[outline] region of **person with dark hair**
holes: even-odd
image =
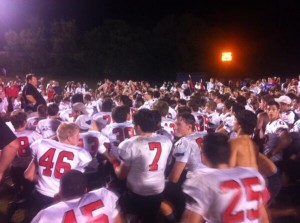
[[[145,100],[144,104],[140,107],[138,108],[141,109],[151,109],[152,104],[156,101],[155,100],[153,97],[153,91],[147,90],[149,91],[146,91],[143,95],[143,99]]]
[[[26,85],[23,87],[22,94],[24,101],[24,111],[27,112],[36,112],[37,110],[38,105],[43,104],[47,105],[46,104],[46,102],[41,93],[37,90],[37,86],[38,82],[36,77],[35,74],[27,74],[26,77]]]
[[[200,132],[196,132],[195,129],[196,122],[194,116],[189,113],[179,113],[175,121],[175,136],[180,138],[174,145],[172,155],[175,161],[168,177],[168,182],[164,194],[164,199],[169,202],[164,201],[161,206],[162,211],[168,220],[169,219],[176,218],[180,217],[183,210],[184,201],[182,191],[181,193],[180,187],[185,176],[186,171],[194,171],[197,169],[204,168],[200,153],[201,149],[201,145],[204,134]],[[175,198],[173,195],[171,195],[175,193],[178,195]],[[171,203],[174,208],[170,208],[172,207],[168,204]],[[173,213],[174,209],[177,216]]]
[[[185,211],[181,220],[182,223],[195,223],[204,222],[204,219],[210,222],[246,222],[249,217],[257,222],[269,222],[265,207],[267,199],[267,192],[264,179],[256,169],[239,167],[231,168],[228,164],[230,157],[230,147],[228,141],[228,137],[219,133],[213,133],[205,136],[203,142],[202,153],[203,161],[211,168],[192,172],[187,175],[187,179],[183,185],[183,191],[186,195],[186,202]],[[234,191],[239,191],[238,196]],[[255,206],[250,205],[255,203]],[[253,196],[250,194],[257,194]],[[251,201],[249,199],[250,195]]]
[[[232,108],[236,103],[235,101],[231,99],[227,99],[224,103],[223,112],[220,116],[221,120],[221,124],[216,130],[216,132],[219,132],[230,136],[231,137],[235,137],[233,130],[234,114],[233,116]]]
[[[135,136],[122,142],[119,146],[119,157],[121,161],[120,166],[115,169],[116,174],[119,179],[126,179],[126,182],[128,191],[122,194],[120,200],[120,204],[125,214],[135,214],[145,223],[150,223],[157,222],[156,218],[158,213],[162,197],[162,193],[165,186],[165,179],[164,174],[168,158],[171,151],[172,145],[171,141],[166,137],[154,133],[157,129],[157,117],[152,110],[144,109],[140,109],[134,114],[133,119],[135,129],[137,136]]]
[[[269,101],[267,104],[267,113],[269,118],[269,122],[266,126],[265,135],[267,138],[266,142],[264,146],[264,154],[268,156],[277,166],[280,170],[280,165],[281,163],[283,150],[287,148],[291,143],[291,138],[289,134],[289,128],[285,122],[280,118],[280,105],[275,101]]]
[[[254,132],[255,126],[256,128],[257,118],[253,112],[246,110],[242,110],[235,113],[235,118],[233,130],[237,133],[237,138],[231,139],[230,141],[231,153],[229,163],[230,166],[233,167],[237,166],[257,168],[257,163],[258,149],[255,144],[250,137]]]
[[[220,125],[221,121],[219,114],[216,110],[217,106],[216,102],[215,102],[211,100],[206,103],[206,104],[205,112],[207,113],[208,121],[208,129],[207,131],[211,133],[215,131],[219,125]]]
[[[124,106],[118,106],[112,109],[112,117],[113,121],[111,124],[107,125],[101,130],[102,134],[106,136],[109,139],[110,143],[110,153],[114,155],[117,159],[118,157],[118,146],[121,142],[134,136],[135,135],[134,126],[132,122],[131,120],[130,122],[130,110],[128,106],[122,105]]]
[[[44,104],[42,104],[37,107],[37,116],[31,117],[27,119],[27,129],[30,130],[36,130],[36,127],[39,121],[43,119],[46,119],[47,117],[47,106]]]
[[[152,109],[158,111],[161,117],[161,128],[163,128],[168,134],[171,138],[172,140],[174,137],[174,133],[175,123],[173,119],[167,117],[167,116],[169,113],[169,107],[168,103],[162,100],[158,100],[152,105]]]
[[[31,130],[26,130],[27,122],[27,113],[23,112],[20,110],[16,110],[11,113],[10,119],[13,126],[15,130],[14,133],[18,137],[19,147],[17,154],[11,164],[10,171],[9,173],[11,177],[17,195],[14,201],[10,203],[6,215],[7,221],[11,221],[11,219],[16,210],[22,206],[25,206],[34,188],[34,183],[29,181],[24,178],[24,172],[28,166],[31,161],[32,157],[30,145],[37,140],[42,138],[42,136],[36,132]]]
[[[199,100],[197,99],[190,99],[192,100],[188,101],[187,105],[191,110],[192,111],[191,113],[194,117],[196,122],[195,125],[195,130],[204,134],[207,133],[208,122],[208,118],[207,115],[199,112]]]
[[[71,170],[62,176],[60,184],[59,196],[61,201],[45,209],[40,211],[32,221],[32,223],[41,223],[64,222],[110,222],[121,223],[122,219],[117,205],[118,197],[112,192],[104,188],[102,188],[87,192],[87,182],[84,174],[76,170]]]
[[[78,103],[79,102],[84,103],[83,94],[79,93],[75,93],[77,94],[72,95],[71,100],[71,104]]]
[[[58,105],[54,103],[50,103],[47,107],[47,111],[48,115],[46,119],[43,119],[39,121],[36,127],[36,131],[40,134],[41,134],[44,139],[51,138],[55,138],[56,136],[56,131],[61,122],[58,115],[59,109]]]
[[[104,126],[111,124],[112,122],[112,110],[114,106],[113,100],[109,98],[105,98],[102,103],[101,110],[101,111],[93,115],[92,118],[97,124],[97,125],[100,130],[104,128],[106,127]]]

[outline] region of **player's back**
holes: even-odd
[[[173,119],[167,118],[162,118],[161,125],[168,133],[174,136],[175,121]]]
[[[74,118],[72,108],[68,108],[70,109],[66,109],[59,112],[59,117],[63,120],[61,121],[70,122],[74,122]]]
[[[108,137],[112,145],[113,146],[117,146],[123,141],[126,139],[128,139],[135,135],[133,122],[129,121],[125,121],[127,122],[117,123],[113,123],[111,124],[106,126],[101,132],[107,137]]]
[[[76,198],[71,200],[65,201],[60,202],[47,208],[43,210],[33,219],[32,223],[47,223],[60,222],[64,223],[75,222],[81,223],[98,222],[114,222],[114,218],[118,215],[118,210],[116,204],[118,197],[113,193],[104,188],[96,189],[85,194],[80,198]]]
[[[56,136],[56,131],[58,127],[61,123],[61,121],[57,119],[51,119],[47,118],[39,121],[36,127],[36,131],[42,135],[44,139],[51,138],[52,138]]]
[[[50,139],[43,139],[37,141],[33,143],[31,147],[32,151],[32,155],[36,158],[38,166],[38,176],[39,174],[38,182],[36,188],[40,193],[47,196],[52,197],[58,192],[60,179],[62,178],[63,174],[67,172],[72,169],[76,169],[82,172],[84,171],[84,169],[92,159],[90,154],[85,150],[79,147],[61,143]]]
[[[183,187],[184,192],[194,199],[194,203],[188,203],[186,208],[196,210],[210,222],[260,222],[260,217],[259,208],[268,200],[268,195],[263,177],[259,174],[257,170],[252,168],[248,168],[236,167],[237,168],[223,169],[212,169],[208,168],[199,170],[188,174],[187,179]]]
[[[235,166],[248,167],[257,168],[257,162],[258,150],[257,150],[255,145],[251,138],[247,135],[242,135],[230,140],[231,152],[231,156],[234,156],[235,163],[230,163]]]
[[[112,122],[112,113],[110,112],[99,112],[95,114],[92,117],[92,118],[97,124],[100,128],[101,129],[102,129],[107,125],[111,124]]]
[[[127,185],[129,189],[138,194],[144,196],[158,194],[162,192],[164,188],[165,182],[164,172],[166,167],[167,162],[172,146],[171,141],[167,137],[153,133],[152,135],[147,137],[143,136],[136,136],[122,142],[119,146],[119,152],[121,160],[124,161],[125,165],[130,166],[130,170],[127,179]]]
[[[194,116],[196,122],[195,125],[196,131],[201,132],[207,132],[208,124],[208,118],[206,114],[198,113],[200,112],[196,112],[191,114]]]
[[[31,144],[35,141],[42,138],[42,136],[36,132],[31,130],[23,130],[25,131],[14,132],[15,134],[18,138],[19,144],[19,148],[17,154],[14,159],[11,165],[15,167],[20,167],[27,168],[32,159],[32,155],[30,147]]]
[[[101,153],[101,154],[105,152],[107,148],[105,144],[110,143],[109,139],[100,132],[96,131],[87,131],[89,132],[80,133],[79,136],[80,136],[79,141],[79,146],[83,148],[87,151],[94,157],[96,156],[97,152]]]

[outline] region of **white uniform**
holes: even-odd
[[[119,155],[118,154],[118,146],[121,142],[134,136],[135,135],[134,126],[132,122],[128,121],[121,123],[113,123],[109,125],[106,126],[101,132],[109,139],[111,147],[110,153],[113,154],[118,160]]]
[[[162,118],[161,125],[161,127],[165,129],[171,136],[172,134],[174,138],[174,133],[175,123],[173,119],[167,118]]]
[[[97,108],[96,108],[97,106],[96,101],[93,101],[89,104],[85,104],[85,107],[87,111],[89,116],[91,117],[96,111],[97,113]]]
[[[207,115],[200,113],[196,112],[198,113],[192,113],[193,117],[194,116],[196,123],[195,125],[196,131],[200,132],[207,133],[208,123],[208,119]]]
[[[77,198],[66,201],[62,201],[49,207],[45,209],[40,211],[32,221],[32,223],[46,223],[67,222],[65,223],[74,222],[82,223],[95,222],[101,222],[105,223],[114,222],[114,218],[118,215],[119,212],[116,205],[118,199],[116,195],[110,191],[104,188],[96,189],[85,194],[81,198]]]
[[[282,112],[281,114],[281,118],[283,121],[289,125],[293,125],[295,121],[295,113],[292,111],[290,110],[286,112]]]
[[[291,130],[289,131],[292,132],[300,132],[300,118],[299,120],[295,122]]]
[[[139,195],[143,196],[156,195],[162,193],[164,189],[165,185],[165,178],[164,174],[168,158],[172,147],[172,143],[167,137],[153,133],[150,137],[139,136],[135,136],[122,142],[119,146],[119,150],[120,158],[126,166],[131,166],[127,178],[127,187],[133,192]]]
[[[97,124],[100,128],[101,129],[105,128],[105,126],[111,124],[112,122],[112,115],[111,117],[112,113],[110,112],[99,112],[95,114],[92,117],[92,118]]]
[[[228,223],[235,222],[247,222],[256,223],[260,222],[259,209],[261,205],[265,204],[268,199],[268,194],[263,177],[259,174],[257,170],[252,168],[248,168],[236,167],[237,168],[223,169],[213,169],[209,168],[198,170],[192,173],[188,173],[187,178],[183,186],[183,191],[192,199],[187,199],[186,208],[187,209],[203,216],[207,222],[211,223],[220,222]]]
[[[212,132],[214,132],[217,127],[221,124],[221,120],[220,116],[218,112],[214,112],[210,114],[208,114],[208,129]]]
[[[144,103],[140,108],[139,106],[138,110],[143,109],[151,109],[152,107],[152,106],[156,100],[155,99],[151,99],[149,100],[144,102]]]
[[[79,147],[71,145],[63,144],[59,142],[49,139],[43,139],[34,142],[31,146],[33,159],[36,159],[38,166],[38,181],[36,187],[37,191],[46,196],[50,197],[54,197],[55,194],[58,193],[60,180],[64,173],[72,169],[76,169],[82,172],[92,159],[91,155],[85,150]]]
[[[110,142],[108,138],[101,133],[97,131],[89,131],[87,132],[81,133],[79,134],[80,138],[79,139],[79,146],[83,148],[90,153],[92,157],[95,157],[98,151],[101,155],[102,154],[107,150],[107,144],[110,144]]]
[[[288,131],[289,129],[287,125],[283,120],[279,119],[276,120],[272,122],[269,122],[266,126],[265,135],[267,136],[267,140],[266,143],[264,147],[264,154],[266,155],[278,144],[280,137],[281,132],[284,131]],[[274,162],[278,161],[282,159],[282,153],[280,153],[270,158],[273,162]]]
[[[39,121],[36,127],[36,131],[40,134],[41,134],[44,139],[51,138],[55,137],[56,135],[56,131],[58,127],[61,123],[61,121],[57,119],[51,119],[47,118]]]
[[[72,108],[64,110],[59,113],[59,117],[63,120],[61,121],[70,122],[74,122],[74,118]]]
[[[171,119],[175,120],[176,116],[177,116],[177,112],[171,107],[169,106],[168,114],[167,117]]]
[[[41,118],[42,117],[31,117],[27,119],[27,127],[25,127],[29,130],[36,130],[36,127],[39,121],[43,119],[47,119],[45,117]]]
[[[27,130],[23,130],[25,131],[14,132],[15,134],[18,138],[19,144],[19,148],[17,154],[11,164],[14,167],[18,167],[27,168],[32,159],[32,153],[31,155],[30,145],[35,141],[42,138],[42,136],[36,132],[35,131]]]
[[[175,158],[176,162],[179,162],[186,163],[186,169],[190,171],[194,171],[196,169],[205,167],[205,166],[202,162],[201,156],[200,151],[201,153],[201,145],[205,134],[199,132],[195,132],[191,134],[180,139],[175,143],[173,153],[173,157]]]

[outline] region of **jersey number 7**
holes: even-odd
[[[158,162],[161,155],[161,143],[157,142],[151,142],[148,144],[149,146],[150,151],[156,150],[156,153],[152,162],[149,166],[149,171],[154,171],[158,170]]]

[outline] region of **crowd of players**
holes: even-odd
[[[22,86],[12,81],[0,85],[0,111],[4,120],[18,138],[19,146],[17,154],[10,166],[8,174],[13,181],[16,194],[6,213],[6,220],[10,221],[16,209],[21,208],[27,209],[24,222],[99,222],[159,222],[158,217],[163,222],[267,222],[279,215],[298,215],[297,209],[290,208],[281,211],[271,207],[281,189],[297,181],[300,177],[300,81],[294,79],[281,83],[279,78],[272,78],[235,83],[231,81],[223,83],[212,78],[207,83],[199,82],[193,83],[192,78],[182,83],[165,82],[159,87],[153,87],[147,82],[105,80],[94,90],[87,88],[86,84],[70,82],[63,88],[55,81],[51,81],[44,88],[35,75],[29,74],[26,78],[27,83]]]

